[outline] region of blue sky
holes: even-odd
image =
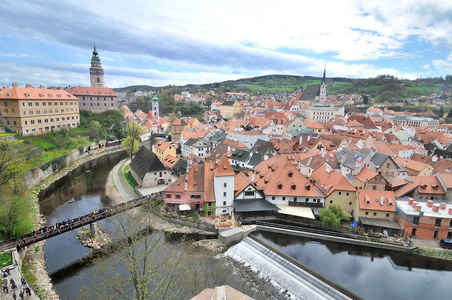
[[[120,87],[138,84],[158,86],[170,84],[207,83],[270,74],[284,74],[321,76],[326,63],[328,77],[367,78],[387,73],[402,78],[436,77],[452,74],[452,1],[383,0],[377,1],[321,1],[212,0],[154,1],[84,1],[42,0],[38,1],[2,0],[0,4],[0,86],[6,86],[15,81],[22,87],[25,83],[64,86],[89,85],[89,67],[94,41],[105,71],[105,79],[107,87]]]

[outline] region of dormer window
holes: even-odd
[[[29,99],[31,95],[30,94],[30,93],[27,93],[26,95]]]
[[[291,186],[292,190],[295,190],[296,188],[296,184],[292,183]]]
[[[5,94],[8,96],[6,97],[11,97],[13,95],[10,93]]]
[[[306,184],[305,186],[306,190],[310,190],[311,186],[310,184]]]
[[[61,94],[57,94],[58,97],[61,98],[62,98],[62,95]]]
[[[282,189],[282,185],[283,187],[282,183],[278,183],[278,189]]]
[[[293,172],[291,171],[289,171],[288,174],[289,177],[293,177]]]
[[[50,98],[53,98],[53,94],[49,94]]]

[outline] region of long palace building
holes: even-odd
[[[55,130],[59,130],[64,127],[76,127],[80,124],[78,98],[74,96],[62,89],[47,89],[42,86],[34,89],[31,85],[27,84],[25,88],[18,87],[18,83],[13,83],[11,88],[0,88],[0,121],[7,127],[22,135],[39,134]]]

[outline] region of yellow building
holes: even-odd
[[[343,210],[346,215],[350,217],[356,203],[356,190],[354,186],[341,174],[335,171],[329,166],[324,164],[316,169],[311,175],[310,178],[316,182],[316,186],[322,190],[327,196],[325,200],[325,208],[327,208],[331,205],[339,205]]]
[[[176,157],[176,151],[175,147],[170,144],[169,142],[161,141],[157,141],[157,142],[154,146],[154,152],[157,156],[159,159],[159,160],[163,162],[165,158],[169,155]]]
[[[221,106],[220,111],[221,116],[226,119],[230,119],[231,118],[235,115],[239,115],[243,112],[243,108],[238,101],[224,101]]]
[[[394,221],[396,214],[396,201],[395,196],[393,191],[389,191],[373,190],[364,189],[357,191],[357,199],[353,212],[353,217],[357,220],[360,218],[368,218],[385,219]]]
[[[23,135],[39,134],[55,130],[59,130],[65,127],[76,127],[80,124],[78,98],[61,89],[47,89],[42,86],[35,88],[28,84],[23,88],[18,87],[17,83],[13,83],[13,88],[0,88],[0,119],[4,126],[11,128],[14,131]]]

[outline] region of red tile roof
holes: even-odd
[[[216,177],[231,176],[235,176],[235,173],[232,168],[226,155],[223,155],[223,156],[220,161],[218,166],[215,170],[215,173],[214,173]]]
[[[316,180],[315,181],[316,186],[320,188],[323,192],[329,195],[337,190],[344,191],[356,191],[355,187],[341,174],[335,171],[330,167],[325,165],[321,165],[311,174],[310,179]]]
[[[109,88],[95,87],[72,87],[68,92],[76,96],[80,95],[97,96],[101,96],[105,97],[106,96],[113,97],[117,96],[116,92],[113,90]]]
[[[358,190],[358,194],[359,208],[363,210],[367,210],[395,212],[396,210],[396,201],[395,196],[393,191],[370,190],[362,189],[363,190]],[[383,203],[381,201],[383,198]]]

